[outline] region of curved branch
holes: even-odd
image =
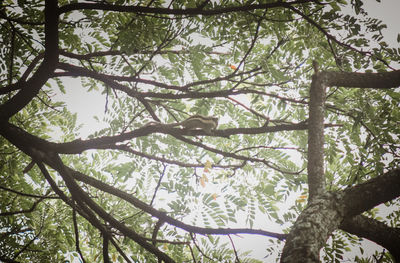
[[[119,230],[149,252],[162,259],[167,263],[172,263],[176,262],[166,254],[146,241],[144,238],[128,227],[114,218],[88,196],[75,181],[72,174],[71,169],[65,166],[57,154],[48,154],[42,153],[43,156],[40,156],[33,151],[31,153],[33,158],[38,161],[43,160],[51,167],[57,171],[63,179],[67,186],[73,198],[82,206],[87,206],[86,212],[93,213],[92,210],[104,220],[108,222],[113,227]],[[99,222],[96,222],[96,227],[101,230],[103,234],[107,234],[107,233]],[[40,167],[43,173],[45,170],[43,164]],[[94,217],[97,218],[91,214],[90,219]],[[52,180],[51,177],[48,179]]]
[[[284,174],[291,174],[296,175],[300,173],[300,172],[285,171],[283,170],[275,164],[265,159],[251,157],[235,154],[237,153],[227,152],[218,149],[207,146],[199,142],[194,141],[186,138],[181,135],[176,134],[174,133],[170,133],[171,135],[180,140],[184,142],[204,149],[211,152],[219,154],[225,157],[229,157],[240,160],[244,161],[257,162],[262,163],[268,167],[269,168]]]
[[[45,199],[59,199],[59,197],[55,196],[42,195],[38,195],[21,192],[10,188],[5,187],[0,185],[0,189],[2,189],[2,190],[14,193],[18,195],[34,198]]]
[[[8,212],[2,212],[1,211],[0,216],[8,216],[12,215],[21,214],[30,213],[34,211],[36,207],[40,202],[44,200],[44,198],[40,198],[34,202],[31,207],[31,208],[18,211]]]
[[[113,195],[122,199],[128,202],[138,208],[162,221],[192,233],[197,233],[205,235],[208,234],[222,235],[233,234],[255,234],[273,237],[280,239],[285,239],[286,234],[276,233],[262,230],[252,229],[230,229],[232,228],[221,229],[223,228],[215,229],[199,227],[188,225],[169,216],[165,213],[157,210],[140,200],[136,198],[130,194],[123,191],[119,189],[109,185],[101,181],[70,168],[66,168],[71,172],[71,175],[77,180],[85,183],[98,189]]]
[[[343,47],[347,48],[356,52],[363,55],[367,55],[372,56],[376,59],[380,61],[390,68],[391,68],[389,64],[384,60],[376,56],[375,56],[370,52],[360,50],[348,44],[342,42],[338,40],[334,36],[329,33],[320,25],[308,16],[297,9],[290,5],[286,6],[291,10],[299,15],[303,18],[310,24],[316,28],[325,35],[328,41],[329,46],[330,45],[329,40],[331,40]],[[336,58],[335,56],[335,61],[337,61]]]
[[[394,199],[395,198],[400,196],[400,168],[396,168],[380,176],[374,178],[366,182],[347,189],[343,191],[341,198],[341,203],[345,205],[344,212],[347,216],[354,216],[360,214],[365,211],[369,210],[378,205]]]
[[[45,49],[44,58],[38,69],[32,77],[24,83],[25,88],[22,88],[16,95],[0,106],[0,121],[6,120],[18,112],[23,108],[36,96],[43,85],[45,84],[52,74],[57,64],[59,55],[58,42],[58,12],[57,1],[50,0],[46,0],[44,12],[45,16]]]
[[[400,262],[400,252],[399,248],[400,240],[400,228],[395,228],[387,226],[385,223],[376,220],[362,215],[359,215],[354,217],[345,219],[340,226],[341,229],[347,232],[355,235],[359,237],[363,237],[376,243],[387,249],[390,253],[395,259],[395,262]]]
[[[156,87],[163,88],[171,90],[184,91],[189,91],[189,88],[201,85],[211,84],[216,82],[227,81],[233,78],[252,73],[259,71],[262,67],[257,67],[253,69],[246,71],[238,73],[232,73],[226,76],[192,82],[182,86],[172,85],[167,84],[152,80],[129,76],[121,76],[109,75],[97,72],[81,67],[76,66],[71,64],[60,62],[57,67],[64,70],[68,72],[58,72],[54,74],[55,77],[68,76],[74,76],[76,77],[81,76],[90,77],[99,80],[112,87],[118,90],[124,91],[128,94],[132,95],[131,90],[125,86],[115,82],[116,81],[120,81],[133,82],[151,85]]]
[[[92,58],[108,56],[121,56],[125,54],[125,52],[118,50],[99,51],[85,54],[78,54],[69,52],[65,50],[60,50],[60,55],[71,58],[81,60],[89,60]],[[130,54],[145,54],[149,55],[154,54],[174,54],[178,55],[185,54],[190,54],[189,50],[180,49],[182,50],[144,50],[136,49],[138,50],[134,50],[130,51]],[[208,51],[207,54],[224,55],[232,55],[230,54],[225,52],[213,51]]]
[[[106,149],[107,147],[114,148],[116,143],[123,142],[131,139],[148,135],[152,133],[162,133],[174,135],[209,135],[200,130],[192,131],[188,131],[184,129],[163,127],[162,125],[150,125],[139,128],[132,131],[113,136],[105,136],[97,138],[85,140],[78,139],[67,143],[56,143],[48,141],[31,134],[16,126],[10,123],[5,123],[0,130],[1,135],[19,148],[34,147],[43,151],[44,152],[51,151],[64,154],[72,154],[81,153],[86,150],[93,149]],[[274,126],[265,126],[253,128],[234,128],[222,130],[215,130],[213,136],[229,137],[230,135],[237,134],[260,134],[264,133],[284,131],[305,130],[309,126],[305,123],[299,123],[295,124],[285,124]],[[325,124],[325,127],[330,127],[335,126],[330,124]]]

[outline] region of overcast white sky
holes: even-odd
[[[388,42],[394,46],[400,47],[400,44],[396,42],[397,36],[400,32],[400,0],[381,0],[381,3],[379,3],[375,0],[365,0],[365,9],[371,17],[379,18],[389,27],[383,31]]]

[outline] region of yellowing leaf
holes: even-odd
[[[212,169],[212,165],[211,161],[207,160],[204,165],[204,172],[210,172],[211,167]]]
[[[212,195],[213,199],[216,200],[217,196],[217,194],[215,193],[213,194]]]
[[[204,173],[203,175],[204,181],[207,182],[209,181],[206,175]]]
[[[307,199],[307,195],[300,195],[296,200],[296,202],[305,202]]]
[[[205,183],[204,178],[203,176],[200,180],[200,183],[203,188],[205,187]]]

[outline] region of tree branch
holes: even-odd
[[[367,73],[345,72],[320,72],[327,80],[327,86],[336,86],[358,88],[384,89],[394,88],[400,86],[400,70],[394,70],[396,71],[377,73]]]
[[[287,235],[262,230],[252,229],[232,229],[228,228],[224,229],[217,229],[205,228],[193,226],[188,225],[169,216],[165,213],[157,210],[140,200],[136,198],[130,194],[123,191],[94,178],[77,171],[75,171],[70,168],[68,168],[71,172],[72,176],[77,180],[83,182],[92,186],[98,189],[108,193],[120,198],[130,203],[136,207],[153,216],[179,228],[180,228],[192,233],[207,234],[225,235],[228,234],[257,234],[266,236],[275,237],[279,239],[284,239]]]
[[[139,13],[154,14],[177,15],[203,15],[207,16],[223,14],[235,12],[239,12],[252,11],[260,9],[262,10],[271,8],[284,7],[294,5],[315,2],[312,0],[298,0],[294,1],[285,3],[281,1],[270,3],[249,5],[237,6],[225,7],[210,9],[204,9],[201,7],[180,9],[160,8],[155,7],[133,6],[127,6],[113,5],[102,3],[73,3],[62,6],[59,10],[60,14],[76,10],[96,10],[113,11],[120,12]]]
[[[369,210],[378,205],[391,200],[395,198],[400,196],[400,168],[396,168],[380,176],[374,178],[366,182],[347,189],[343,191],[341,199],[341,203],[345,205],[344,212],[347,216],[354,216],[360,214],[365,211]]]
[[[72,175],[71,170],[66,167],[62,162],[58,155],[53,154],[52,156],[45,156],[44,161],[54,169],[58,172],[63,179],[72,195],[74,199],[85,204],[104,220],[110,224],[113,227],[117,229],[123,233],[149,252],[168,263],[174,263],[175,261],[166,254],[146,241],[145,239],[130,228],[116,219],[104,210],[104,209],[91,199],[75,181]]]
[[[16,95],[0,106],[0,121],[8,120],[12,116],[18,112],[28,104],[38,93],[41,88],[47,81],[52,74],[57,64],[59,55],[58,42],[58,22],[57,1],[50,0],[46,0],[44,13],[45,15],[45,47],[44,58],[38,69],[29,80],[27,80],[24,86]]]
[[[44,198],[40,198],[34,202],[31,207],[31,208],[18,211],[8,212],[2,212],[1,211],[0,216],[8,216],[12,215],[21,214],[30,213],[34,211],[36,207],[40,202],[44,200]]]
[[[344,220],[340,226],[341,229],[347,232],[355,235],[359,237],[363,237],[376,243],[387,249],[390,253],[395,259],[395,262],[400,262],[400,252],[399,248],[400,240],[400,228],[395,228],[387,226],[385,223],[376,220],[362,215],[359,215],[354,217],[350,217]]]
[[[284,263],[305,262],[310,263],[320,263],[319,255],[320,250],[326,242],[326,241],[333,231],[337,229],[342,221],[343,215],[339,205],[336,193],[327,192],[318,195],[311,199],[306,208],[301,213],[294,224],[288,236],[282,253],[281,262]]]

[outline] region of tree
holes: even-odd
[[[161,1],[13,1],[2,1],[0,12],[2,43],[0,106],[1,163],[0,260],[6,262],[59,262],[72,256],[84,262],[261,262],[236,246],[235,234],[266,236],[272,245],[265,244],[265,253],[286,262],[340,261],[352,249],[363,252],[360,238],[368,239],[381,246],[371,258],[363,254],[350,258],[362,262],[385,262],[400,261],[399,197],[400,193],[399,108],[400,71],[394,69],[391,63],[400,61],[400,49],[392,48],[383,41],[381,31],[386,25],[367,16],[361,2],[300,0],[290,1],[172,1],[168,3]],[[99,114],[106,127],[82,139],[76,114],[69,112],[66,104],[53,100],[54,94],[69,92],[76,88],[67,83],[71,77],[78,78],[90,93],[103,93],[105,112]],[[179,122],[194,114],[219,116],[219,128],[210,132],[200,129],[192,130],[165,124]],[[279,232],[260,224],[265,221],[283,226]],[[354,15],[345,15],[342,8],[353,9]],[[390,208],[386,215],[379,211],[378,206]]]

